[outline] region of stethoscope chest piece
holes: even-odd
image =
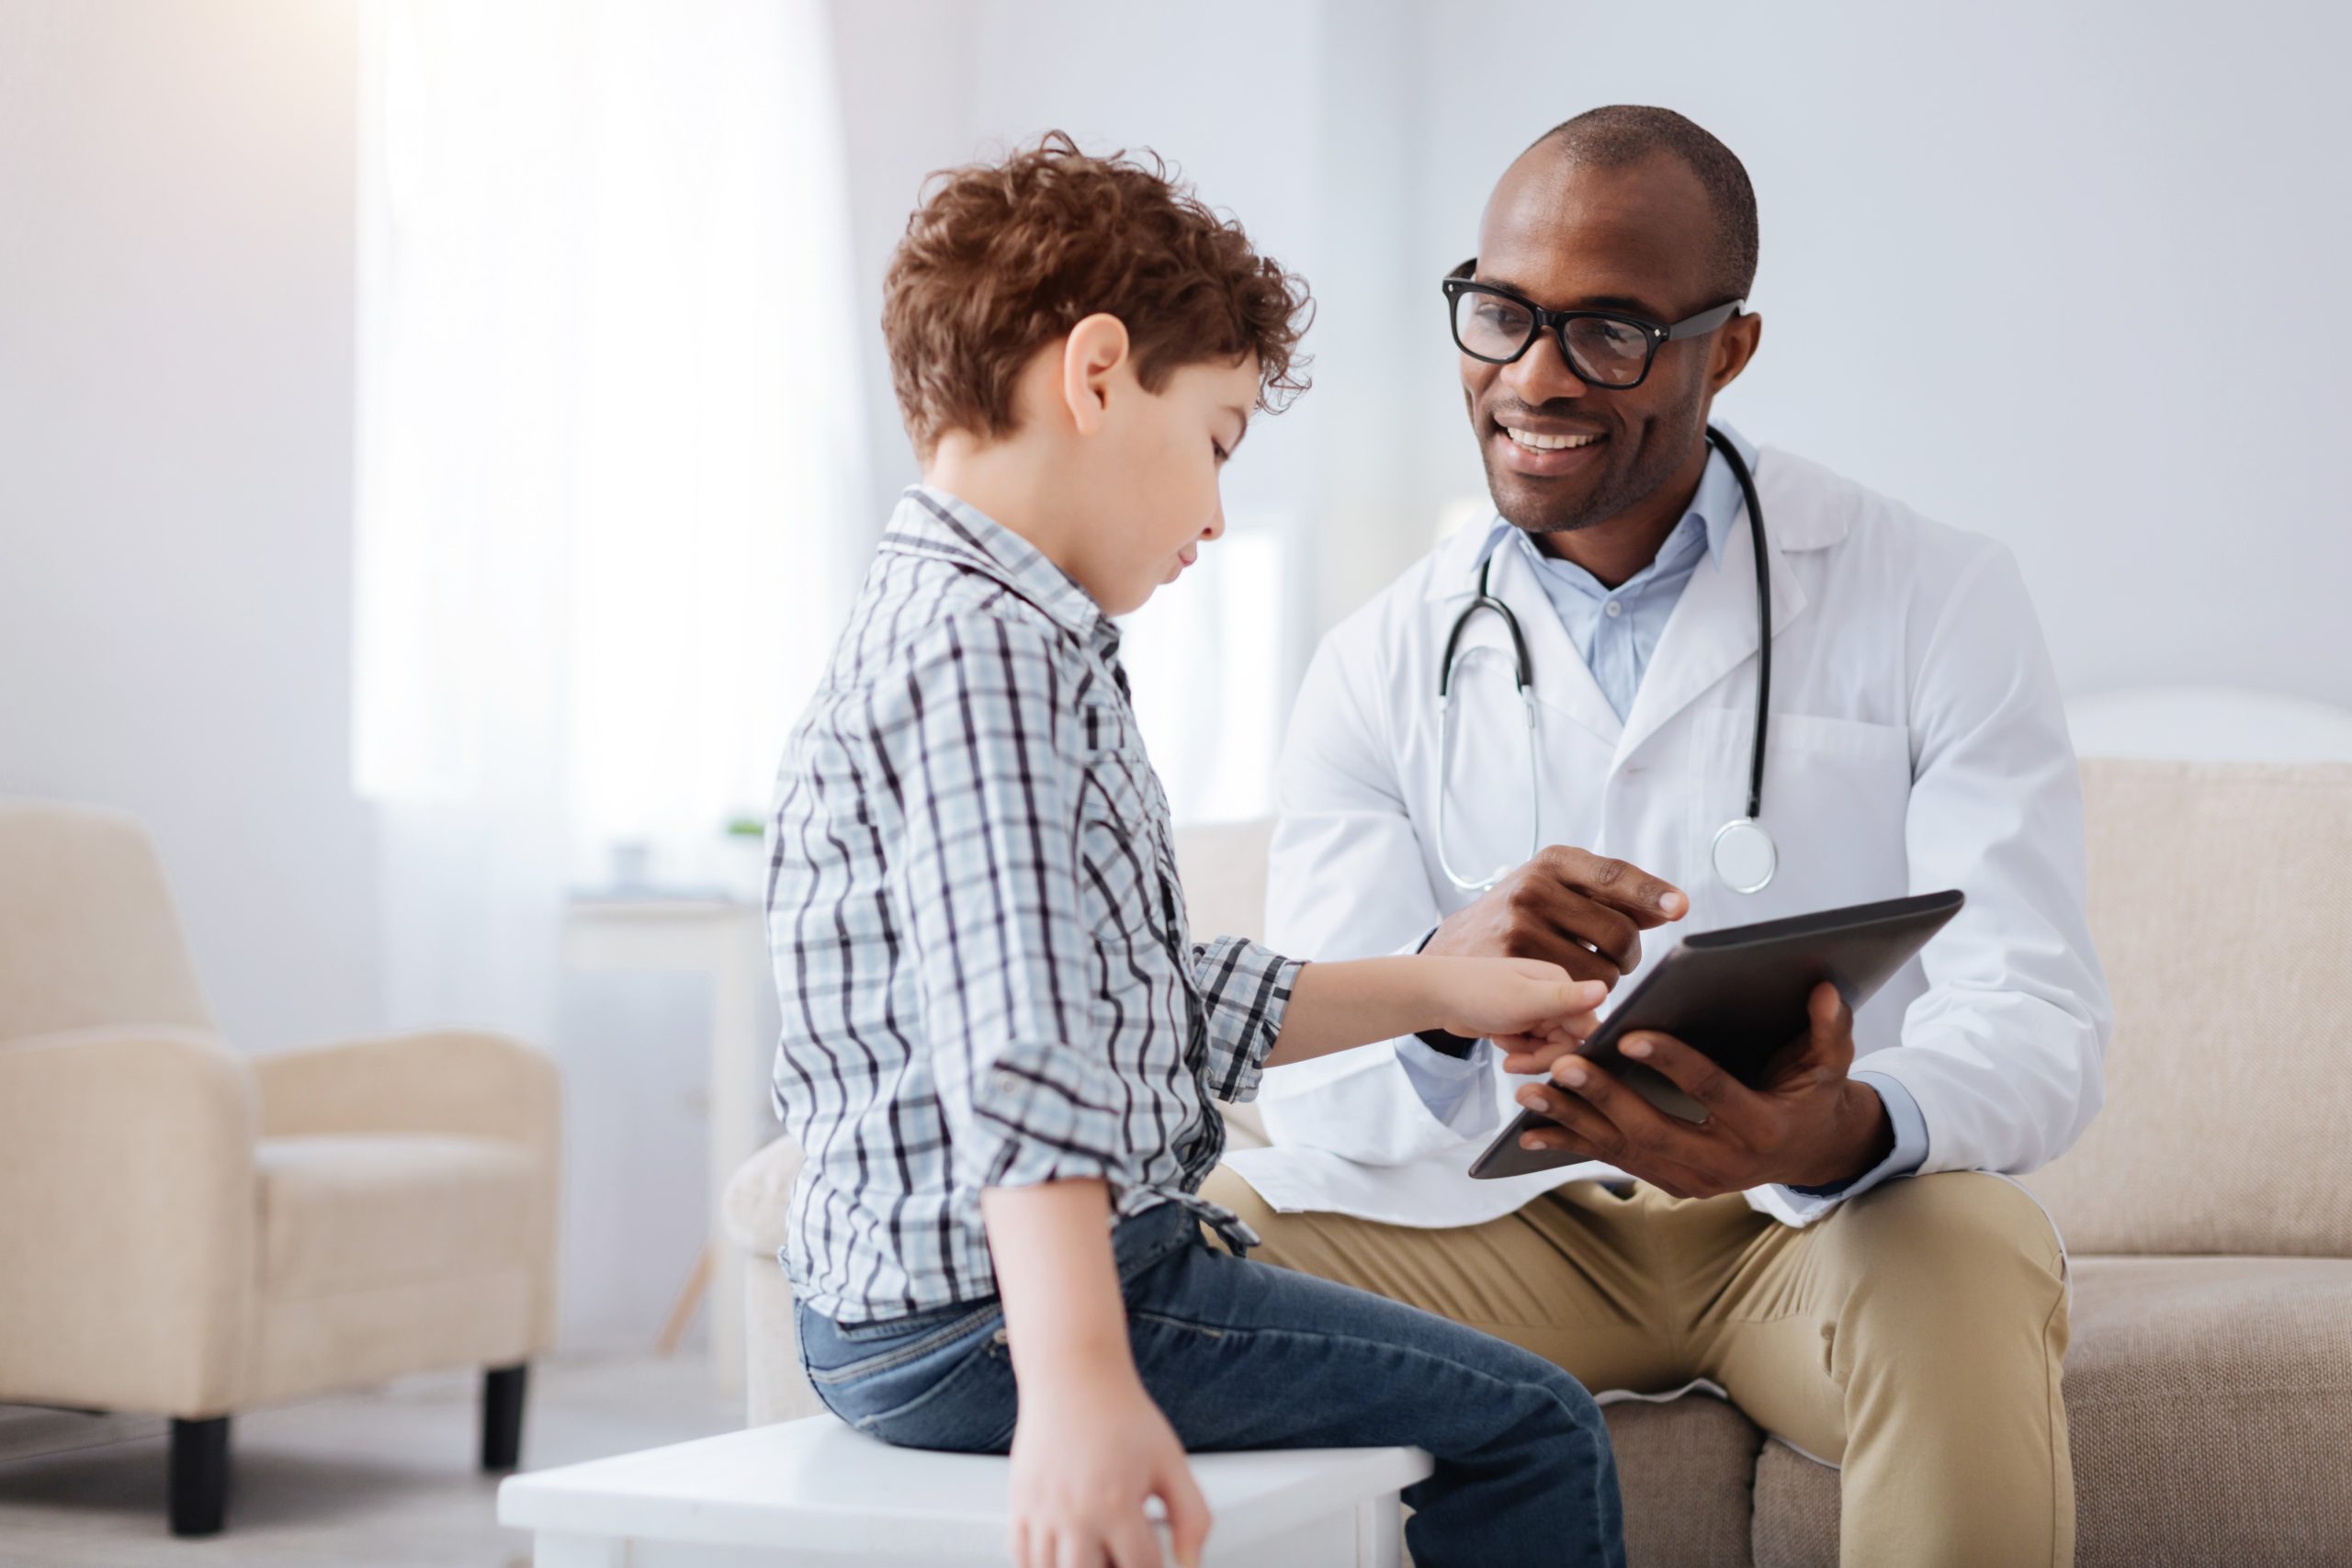
[[[1724,823],[1714,836],[1712,848],[1713,867],[1721,882],[1733,891],[1743,894],[1758,893],[1770,883],[1777,868],[1777,848],[1771,836],[1758,819],[1743,817]]]

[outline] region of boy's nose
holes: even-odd
[[[1226,521],[1220,500],[1202,535],[1204,540],[1213,542],[1221,537],[1226,530]]]

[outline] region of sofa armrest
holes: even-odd
[[[255,1288],[257,1207],[254,1149],[258,1122],[255,1085],[246,1060],[207,1032],[114,1028],[55,1033],[0,1044],[0,1398],[201,1417],[226,1413],[239,1396]]]
[[[777,1252],[785,1245],[789,1204],[805,1156],[789,1135],[774,1138],[736,1170],[723,1196],[722,1222],[731,1245],[775,1266]]]

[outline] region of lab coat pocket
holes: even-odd
[[[1697,908],[1707,929],[1901,896],[1908,891],[1905,833],[1912,768],[1908,728],[1839,716],[1774,712],[1768,727],[1761,818],[1778,851],[1778,868],[1770,885],[1752,896],[1732,892],[1711,878]],[[1698,715],[1698,752],[1702,761],[1701,807],[1691,824],[1700,864],[1712,864],[1712,837],[1723,824],[1745,815],[1753,714],[1747,709],[1713,708]]]

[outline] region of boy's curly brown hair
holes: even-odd
[[[1296,345],[1312,314],[1305,281],[1254,251],[1238,221],[1220,219],[1170,174],[1158,154],[1091,156],[1057,130],[1004,161],[935,173],[885,276],[883,322],[898,403],[916,450],[926,462],[943,433],[957,428],[994,440],[1016,429],[1012,389],[1033,354],[1097,311],[1116,316],[1126,327],[1138,381],[1155,393],[1184,365],[1259,356],[1261,409],[1275,412],[1308,386]]]

